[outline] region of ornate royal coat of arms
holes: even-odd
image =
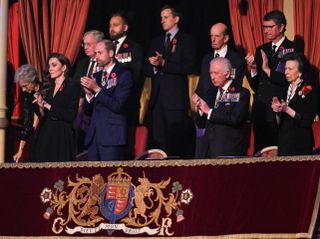
[[[129,235],[138,235],[142,234],[147,235],[172,236],[174,232],[171,227],[174,219],[178,223],[185,219],[183,215],[183,206],[189,204],[193,197],[191,189],[183,189],[181,184],[177,181],[173,182],[170,189],[171,178],[165,179],[160,182],[152,182],[147,178],[143,171],[143,176],[137,179],[138,184],[134,186],[132,177],[121,168],[106,177],[106,181],[99,173],[90,178],[77,175],[73,181],[69,175],[66,189],[65,182],[60,179],[54,184],[53,189],[47,188],[43,189],[40,196],[42,203],[48,205],[43,216],[46,220],[52,221],[52,231],[56,234],[65,233],[71,235],[88,234],[92,235],[100,232],[104,230],[109,236],[117,230]]]

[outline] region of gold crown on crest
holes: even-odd
[[[108,184],[111,185],[116,185],[129,186],[131,182],[132,177],[128,174],[124,172],[123,173],[123,168],[117,168],[117,172],[115,172],[109,175],[108,178]]]

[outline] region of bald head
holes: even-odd
[[[211,27],[210,32],[211,41],[211,45],[213,49],[218,51],[224,47],[227,43],[229,40],[229,32],[228,28],[225,24],[221,23],[216,23]]]

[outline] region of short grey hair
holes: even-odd
[[[212,61],[211,59],[210,66],[213,64],[219,64],[223,65],[223,67],[225,71],[226,72],[224,73],[229,72],[231,73],[232,69],[232,65],[229,59],[222,57],[216,57],[218,58],[214,58]]]
[[[89,30],[91,31],[87,31],[84,35],[83,37],[85,37],[87,35],[92,34],[96,42],[98,42],[104,39],[105,36],[103,32],[96,30]]]
[[[25,64],[25,65],[20,66],[16,71],[15,75],[14,80],[15,83],[19,83],[23,81],[27,81],[29,83],[35,83],[38,81],[38,77],[37,72],[33,65],[29,64]]]

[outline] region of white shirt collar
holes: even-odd
[[[228,45],[225,45],[224,47],[217,51],[215,49],[214,54],[215,56],[216,54],[217,53],[218,53],[220,57],[225,57],[227,53],[228,47]]]
[[[228,80],[228,81],[222,88],[224,91],[225,93],[227,89],[228,89],[232,82],[232,80]]]
[[[178,26],[177,28],[176,28],[173,30],[166,32],[166,34],[169,33],[171,34],[170,39],[171,41],[173,39],[178,32],[179,30]]]
[[[115,65],[115,63],[114,63],[106,69],[105,68],[102,70],[107,71],[108,75],[110,74]]]
[[[272,42],[272,48],[275,44],[276,46],[275,52],[276,51],[277,51],[285,39],[285,36],[284,36],[276,43]]]
[[[121,46],[125,40],[127,36],[125,35],[121,37],[122,38],[117,39],[118,43],[116,47],[116,53],[115,51],[116,55],[119,50]]]

